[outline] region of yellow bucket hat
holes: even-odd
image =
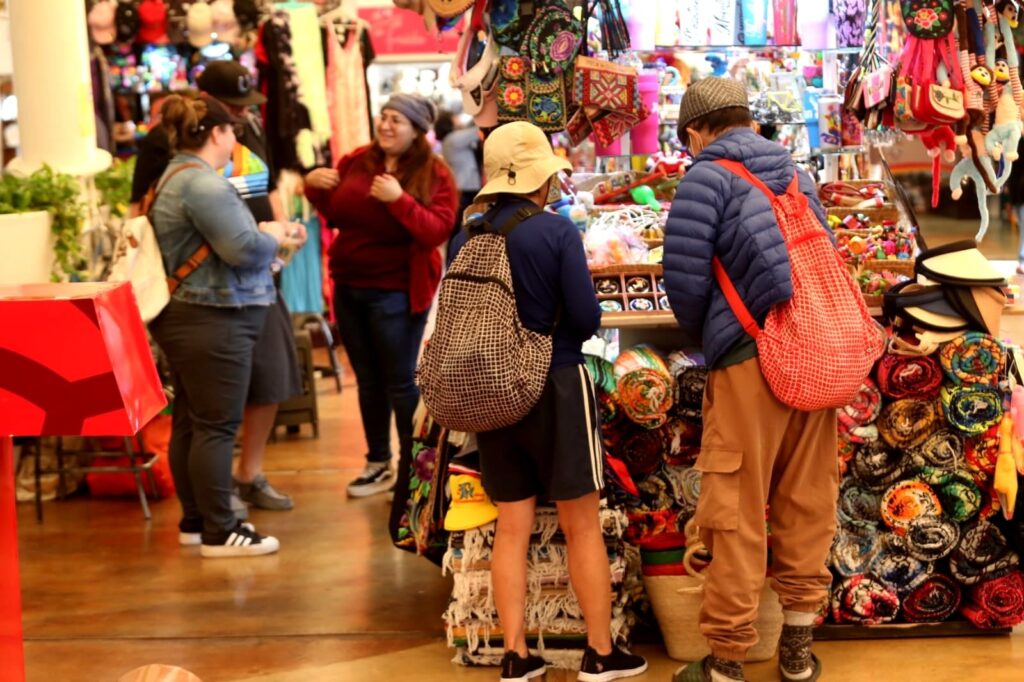
[[[475,201],[484,203],[491,201],[499,194],[529,195],[536,191],[549,179],[560,171],[571,173],[572,165],[565,159],[555,154],[545,133],[539,128],[527,122],[518,121],[503,125],[490,134],[484,145],[484,165],[488,181],[477,196]]]
[[[498,512],[497,508],[487,495],[478,476],[461,474],[451,476],[449,480],[451,496],[451,505],[445,517],[444,528],[449,531],[462,531],[480,527],[493,521],[497,518]]]

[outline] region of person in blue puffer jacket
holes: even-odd
[[[664,248],[664,277],[670,304],[682,330],[701,339],[710,371],[704,399],[704,429],[697,467],[702,473],[702,492],[695,517],[701,538],[714,556],[707,573],[699,628],[710,644],[711,655],[676,672],[674,682],[743,680],[743,659],[759,637],[754,627],[768,559],[765,514],[767,504],[772,535],[772,586],[782,602],[785,622],[780,642],[779,663],[783,680],[814,680],[820,676],[821,664],[811,653],[811,632],[819,605],[827,598],[831,577],[825,564],[834,534],[838,478],[835,410],[802,413],[780,402],[772,393],[761,372],[755,340],[744,331],[716,280],[711,261],[717,256],[751,314],[762,325],[770,309],[793,298],[793,283],[786,245],[770,202],[763,192],[715,161],[740,162],[778,196],[786,192],[797,172],[800,189],[824,227],[826,218],[811,178],[795,167],[787,150],[755,133],[744,84],[729,79],[709,78],[691,85],[680,106],[679,133],[697,159],[680,184],[668,218]]]

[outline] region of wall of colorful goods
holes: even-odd
[[[507,120],[529,120],[565,138],[567,152],[588,137],[603,157],[573,175],[556,207],[581,228],[607,333],[586,348],[600,403],[608,488],[605,534],[614,577],[613,614],[617,641],[657,631],[673,658],[701,656],[694,603],[700,593],[699,562],[686,565],[687,527],[699,497],[703,391],[708,369],[699,351],[671,338],[672,313],[662,286],[661,249],[667,207],[690,160],[675,135],[675,111],[689,81],[711,74],[745,78],[762,132],[773,135],[814,172],[828,169],[829,154],[856,156],[877,139],[911,134],[949,142],[936,156],[966,150],[960,173],[986,185],[980,167],[1001,178],[1015,154],[1019,118],[1017,77],[1012,45],[1014,3],[918,1],[853,0],[826,2],[715,0],[599,1],[590,23],[579,22],[564,1],[544,20],[522,14],[516,1],[467,2],[470,27],[454,62],[467,107],[483,128]],[[1024,485],[1024,399],[1017,348],[998,339],[1007,283],[970,241],[928,250],[896,182],[888,178],[821,182],[820,195],[843,256],[860,279],[868,305],[888,326],[889,348],[849,405],[838,411],[841,484],[835,543],[828,561],[834,576],[831,598],[821,613],[822,632],[911,624],[953,624],[952,630],[1008,628],[1024,621]],[[392,529],[400,547],[426,556],[454,575],[452,600],[444,618],[460,664],[493,664],[503,636],[487,587],[494,512],[486,503],[467,507],[452,491],[478,476],[473,445],[428,421],[419,429],[406,513]],[[528,637],[559,665],[577,665],[586,638],[581,615],[567,588],[566,555],[549,517],[539,519],[530,551],[530,584],[538,589],[528,608]],[[758,626],[768,642],[781,617],[770,599],[763,601]],[[965,104],[960,119],[940,123],[936,117],[947,99]],[[980,64],[991,65],[992,83],[966,91]],[[924,67],[908,82],[908,69],[933,55],[934,76]],[[961,69],[962,95],[940,75]],[[897,125],[896,116],[910,116],[920,125]],[[935,9],[928,39],[919,33]],[[905,31],[903,11],[916,28]]]

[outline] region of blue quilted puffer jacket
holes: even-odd
[[[771,306],[792,298],[792,278],[787,251],[770,203],[763,193],[714,162],[718,160],[740,161],[776,194],[785,193],[796,170],[787,150],[745,127],[726,132],[701,153],[680,184],[668,218],[664,247],[665,284],[671,307],[682,329],[690,336],[702,338],[706,360],[711,368],[745,334],[715,280],[711,265],[713,256],[718,256],[752,315],[762,324]],[[825,226],[826,219],[813,182],[807,174],[800,171],[800,189],[810,199],[810,206]]]

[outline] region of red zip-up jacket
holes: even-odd
[[[371,147],[365,147],[352,152],[337,163],[341,183],[332,192],[305,187],[305,195],[338,233],[329,251],[330,269],[336,285],[409,292],[411,313],[416,314],[429,310],[442,276],[442,260],[439,248],[450,237],[458,205],[458,191],[451,173],[439,159],[435,159],[434,177],[429,203],[424,205],[406,192],[392,204],[385,204],[369,196],[374,176],[384,172],[383,167],[371,173],[364,169],[362,157]]]

